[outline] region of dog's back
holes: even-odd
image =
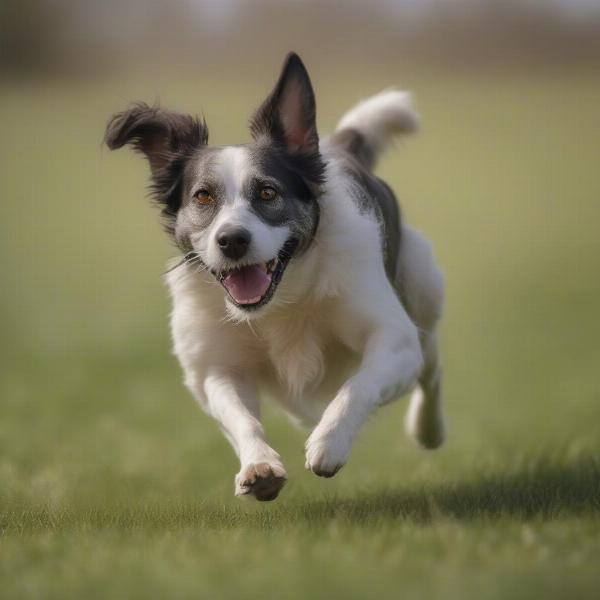
[[[397,271],[402,229],[400,209],[395,195],[387,183],[374,175],[373,171],[381,154],[397,136],[413,133],[418,129],[418,116],[412,107],[410,96],[405,92],[389,90],[380,93],[358,104],[342,117],[335,132],[327,142],[333,151],[340,154],[346,171],[356,184],[357,192],[355,196],[361,211],[372,212],[381,226],[383,250],[386,271],[391,282],[395,280]]]

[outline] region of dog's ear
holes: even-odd
[[[165,110],[158,107],[151,107],[143,103],[136,103],[126,110],[113,116],[107,125],[104,141],[111,150],[117,149],[129,144],[137,151],[143,153],[147,158],[151,168],[153,176],[157,176],[174,161],[188,155],[194,150],[208,142],[208,131],[205,123],[193,117]]]
[[[143,103],[136,103],[126,110],[113,116],[107,126],[104,141],[111,150],[117,149],[129,144],[137,151],[145,155],[151,167],[152,179],[151,189],[155,199],[162,207],[165,229],[173,234],[175,218],[181,204],[182,182],[184,168],[188,160],[198,148],[208,143],[208,132],[206,123],[188,115],[184,115],[149,106]]]
[[[316,125],[316,108],[314,92],[306,69],[298,55],[292,52],[286,57],[281,74],[273,90],[257,111],[251,121],[251,133],[255,139],[261,136],[266,135],[285,147],[291,154],[299,154],[310,155],[318,152],[318,137]]]

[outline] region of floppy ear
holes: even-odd
[[[127,144],[131,145],[135,150],[144,154],[149,162],[153,176],[158,176],[162,170],[174,161],[188,155],[198,147],[207,144],[208,134],[206,123],[190,116],[164,110],[158,107],[150,107],[144,103],[136,103],[126,110],[113,116],[107,126],[104,141],[111,150],[117,149]]]
[[[170,233],[174,233],[174,222],[181,204],[183,172],[187,161],[199,147],[208,144],[208,131],[205,123],[188,115],[184,115],[149,106],[143,103],[136,103],[127,110],[113,116],[107,126],[104,141],[111,150],[117,149],[129,144],[137,151],[145,155],[149,162],[152,174],[152,192],[155,199],[162,207],[165,229]]]
[[[292,52],[286,58],[278,81],[273,90],[255,114],[251,121],[251,132],[254,138],[266,135],[285,147],[291,154],[311,154],[318,153],[318,136],[316,126],[316,112],[315,97],[309,76],[304,65],[298,55]]]

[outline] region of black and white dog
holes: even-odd
[[[444,438],[436,328],[442,310],[443,282],[426,239],[401,222],[396,199],[388,186],[371,173],[378,156],[395,135],[415,131],[418,122],[406,93],[387,90],[361,103],[344,115],[334,135],[320,143],[317,135],[315,100],[309,76],[298,55],[289,54],[277,84],[251,120],[252,143],[223,147],[209,147],[206,124],[191,117],[139,103],[113,117],[107,126],[106,143],[112,150],[130,144],[149,159],[154,194],[163,209],[166,226],[185,258],[167,273],[167,282],[173,299],[172,328],[175,352],[185,372],[185,382],[202,408],[217,420],[240,458],[241,468],[235,479],[235,493],[269,501],[276,498],[287,478],[278,453],[268,445],[259,415],[259,395],[264,392],[279,400],[289,415],[314,427],[305,445],[306,467],[318,476],[331,477],[346,463],[355,437],[373,410],[414,388],[406,420],[407,431],[425,448],[439,447]]]

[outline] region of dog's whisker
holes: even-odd
[[[202,264],[202,259],[198,253],[194,251],[192,251],[181,257],[179,261],[174,265],[166,270],[163,274],[165,275],[175,270],[184,265]]]
[[[249,319],[247,322],[248,329],[249,328],[252,333],[256,338],[261,339],[261,337],[255,329],[251,321]]]

